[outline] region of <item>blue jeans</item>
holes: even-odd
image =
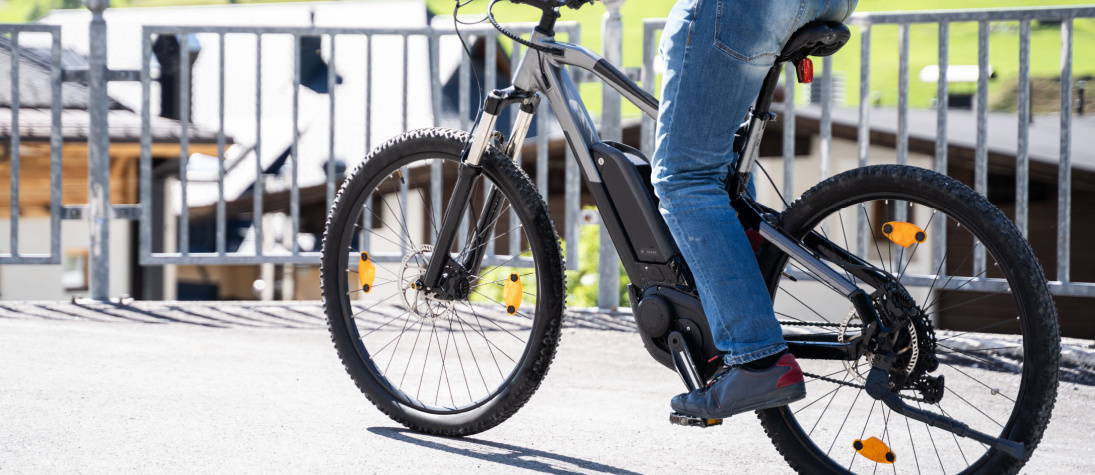
[[[660,201],[661,211],[693,275],[718,349],[725,352],[726,364],[739,364],[772,355],[787,348],[751,246],[724,189],[724,180],[737,157],[732,150],[733,134],[746,117],[749,107],[754,103],[766,75],[791,33],[813,20],[843,21],[852,11],[858,0],[678,0],[668,16],[659,51],[667,63],[657,127],[652,182]]]

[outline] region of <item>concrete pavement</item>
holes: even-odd
[[[700,472],[781,473],[789,471],[752,415],[741,415],[722,426],[704,430],[670,426],[667,421],[667,399],[681,389],[678,377],[650,359],[625,323],[593,314],[572,314],[554,365],[540,390],[516,416],[494,429],[466,439],[446,439],[405,432],[368,403],[343,371],[313,303],[288,309],[217,306],[110,307],[0,303],[0,473],[106,472],[450,472],[509,473],[517,471],[607,473]],[[1095,465],[1076,449],[1090,445],[1095,386],[1062,382],[1053,421],[1042,444],[1025,470],[1031,473],[1093,472]]]

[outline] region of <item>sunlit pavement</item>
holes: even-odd
[[[516,416],[495,429],[464,439],[445,439],[406,432],[373,408],[355,388],[337,360],[316,304],[253,306],[234,304],[146,304],[127,306],[55,304],[16,304],[0,302],[0,472],[351,472],[633,472],[781,473],[789,471],[752,415],[741,415],[711,430],[669,426],[667,399],[681,389],[679,378],[649,358],[627,322],[607,315],[572,313],[556,360],[542,388]],[[1080,448],[1090,446],[1095,387],[1065,381],[1061,386],[1052,424],[1026,471],[1030,473],[1094,472],[1095,465]]]

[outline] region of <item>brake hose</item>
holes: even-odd
[[[487,12],[487,17],[490,23],[502,34],[510,39],[531,49],[541,52],[552,54],[559,54],[563,51],[558,48],[549,47],[541,45],[525,40],[518,35],[513,33],[506,29],[495,20],[493,13],[493,6],[501,0],[491,0]]]

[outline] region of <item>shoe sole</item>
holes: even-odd
[[[744,400],[739,404],[734,405],[727,413],[720,412],[708,414],[687,414],[696,417],[710,419],[721,419],[728,418],[734,415],[746,412],[761,410],[785,406],[789,404],[805,398],[806,392],[804,383],[800,383],[789,386],[787,386],[751,399]]]
[[[805,386],[804,382],[793,385],[784,387],[777,390],[753,401],[747,401],[741,406],[735,407],[731,415],[747,412],[767,409],[785,406],[791,403],[804,399],[806,395]]]

